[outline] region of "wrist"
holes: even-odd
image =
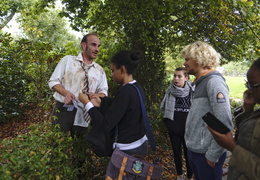
[[[228,150],[232,152],[233,152],[234,149],[237,145],[235,142],[231,144],[229,149]]]
[[[88,98],[85,99],[81,102],[85,105],[84,106],[91,101],[88,100]]]
[[[95,106],[89,101],[88,103],[84,105],[84,108],[88,111]]]

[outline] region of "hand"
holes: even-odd
[[[69,104],[73,104],[72,101],[75,100],[75,95],[69,92],[65,95],[64,103],[68,105]]]
[[[215,162],[212,162],[207,159],[206,159],[209,166],[213,168],[215,166]]]
[[[80,92],[79,95],[79,99],[85,106],[89,101],[90,103],[89,97],[85,94],[82,92]]]
[[[99,97],[99,95],[91,92],[88,93],[90,100],[92,99],[96,99],[95,98]]]
[[[245,112],[252,112],[254,109],[255,103],[256,105],[255,99],[252,95],[252,91],[248,90],[247,89],[244,93],[244,96],[243,109]]]
[[[218,144],[224,148],[232,152],[236,145],[236,143],[231,132],[226,133],[228,134],[223,134],[219,133],[216,131],[215,131],[209,127],[208,128],[211,133],[212,133],[213,137]]]
[[[101,103],[101,98],[100,100],[99,96],[94,96],[91,100],[92,104],[96,107],[100,107]]]

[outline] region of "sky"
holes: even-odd
[[[19,35],[20,32],[21,34],[21,30],[19,28],[19,24],[16,22],[15,17],[16,19],[16,14],[12,19],[3,29],[3,31],[8,32],[15,36]]]
[[[23,32],[19,29],[19,25],[16,21],[16,14],[12,19],[2,30],[6,32],[11,33],[12,36],[17,36],[21,34]],[[78,37],[80,37],[81,39],[82,35],[80,32],[75,31],[71,29],[70,31]],[[61,8],[62,8],[62,5],[60,0],[57,0],[56,3],[56,7]]]

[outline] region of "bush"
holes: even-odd
[[[60,133],[56,131],[50,131],[50,126],[46,123],[40,124],[42,125],[36,124],[30,127],[31,129],[30,133],[26,135],[19,135],[12,140],[4,140],[2,146],[0,163],[1,161],[0,174],[0,179],[66,179],[74,179],[75,175],[75,170],[71,161],[72,157],[72,138],[65,137],[64,134]]]
[[[52,94],[49,88],[47,83],[50,76],[57,63],[65,53],[61,50],[54,49],[50,44],[39,42],[32,42],[26,39],[13,40],[10,36],[10,34],[4,34],[0,33],[0,58],[1,56],[0,63],[0,74],[1,90],[0,95],[1,99],[0,110],[1,115],[0,120],[1,121],[8,119],[17,115],[22,115],[22,112],[26,111],[27,106],[33,103],[38,105],[42,111],[48,109],[51,103],[45,103],[50,101]],[[39,117],[43,117],[40,112]]]
[[[234,114],[234,113],[237,108],[242,106],[242,101],[238,101],[234,99],[230,98],[230,105],[232,114]]]
[[[59,127],[52,126],[47,121],[39,124],[36,124],[30,127],[30,131],[28,134],[20,135],[13,139],[6,139],[2,141],[0,153],[0,179],[10,180],[13,179],[37,179],[41,180],[52,179],[62,179],[66,180],[71,179],[76,179],[80,172],[86,179],[104,179],[106,167],[108,163],[108,158],[100,158],[94,155],[85,139],[73,138],[58,131]]]
[[[23,70],[16,61],[12,58],[10,54],[12,52],[6,52],[11,49],[11,45],[10,44],[12,40],[12,38],[7,34],[0,34],[0,43],[1,41],[0,48],[0,90],[1,88],[0,95],[0,114],[1,114],[0,118],[0,122],[5,120],[10,117],[20,115],[22,114],[23,110],[20,105],[25,102],[26,98],[26,93],[28,90],[27,84],[28,80],[25,75],[24,76]]]

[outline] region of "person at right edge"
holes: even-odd
[[[181,51],[181,55],[185,60],[184,65],[187,69],[188,73],[195,76],[194,84],[195,90],[192,94],[192,101],[189,113],[187,117],[185,129],[185,140],[188,150],[188,159],[196,180],[222,180],[223,171],[222,167],[226,158],[226,150],[217,144],[202,118],[207,112],[210,112],[225,124],[229,129],[233,129],[230,104],[229,99],[229,90],[224,78],[219,72],[214,69],[219,65],[221,55],[210,45],[201,41],[197,41],[184,47],[185,48]]]
[[[247,80],[246,85],[247,89],[244,93],[243,111],[235,117],[236,127],[237,127],[235,140],[233,137],[232,133],[230,132],[226,134],[221,134],[209,128],[213,135],[215,140],[223,147],[227,149],[233,153],[229,162],[229,167],[227,179],[230,180],[260,180],[260,109],[255,109],[255,105],[260,103],[260,58],[258,58],[251,66],[247,74]]]

